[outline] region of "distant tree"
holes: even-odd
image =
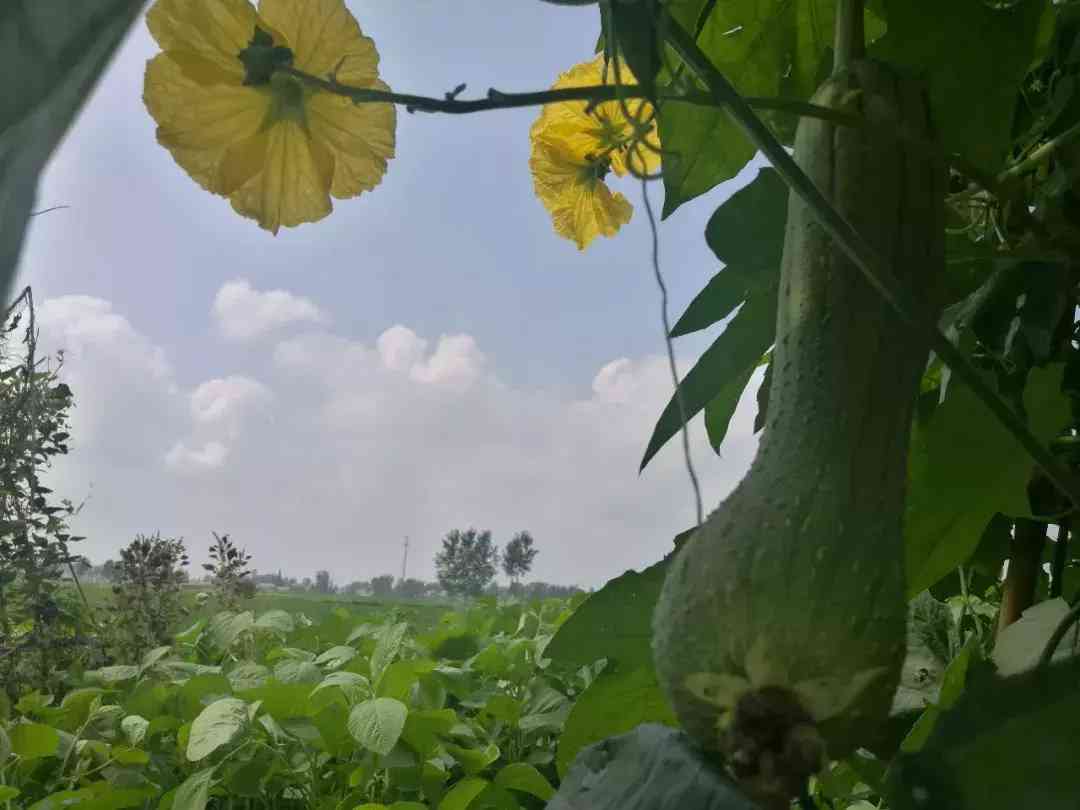
[[[372,594],[377,597],[386,597],[391,595],[393,591],[394,577],[388,573],[380,576],[376,577],[371,580],[371,586]]]
[[[586,591],[577,586],[566,586],[543,582],[532,582],[524,586],[524,594],[529,598],[537,599],[550,598],[567,598]]]
[[[311,590],[313,587],[313,580],[309,577],[304,577],[300,583],[300,587],[304,590]]]
[[[520,579],[530,571],[534,559],[538,553],[538,549],[533,548],[534,539],[528,531],[521,531],[515,535],[507,545],[502,556],[502,565],[504,573],[510,578],[511,582],[516,584]]]
[[[316,574],[314,588],[316,592],[324,594],[331,594],[336,590],[331,579],[330,571],[324,570],[319,570]]]
[[[113,559],[108,559],[99,568],[101,577],[105,582],[112,583],[117,582],[118,572],[117,564]]]
[[[435,561],[438,580],[443,589],[450,595],[474,596],[480,594],[496,574],[498,560],[498,548],[493,544],[490,530],[477,531],[474,527],[463,531],[457,529],[450,531],[442,541],[442,550],[436,554]]]
[[[352,595],[359,595],[359,594],[371,592],[371,585],[370,581],[364,580],[358,580],[349,583],[342,588],[343,592]]]
[[[413,578],[409,578],[404,580],[398,580],[394,587],[394,594],[405,599],[415,599],[423,597],[426,590],[427,584],[421,580]]]
[[[184,567],[188,565],[188,557],[182,540],[162,538],[159,533],[151,536],[139,535],[120,553],[120,560],[115,566],[110,628],[110,647],[119,660],[137,660],[149,649],[171,643],[171,631],[176,621],[185,612],[181,598],[181,585],[187,578]]]
[[[234,609],[240,600],[254,595],[254,590],[240,584],[253,576],[253,571],[248,567],[251,557],[245,550],[237,547],[229,538],[228,534],[220,535],[213,531],[215,542],[208,547],[211,561],[202,566],[211,576],[211,583],[222,606],[227,609]]]

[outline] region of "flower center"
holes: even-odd
[[[275,73],[270,77],[269,88],[272,99],[272,105],[268,120],[272,122],[284,120],[294,120],[306,126],[306,118],[305,101],[309,93],[300,80],[294,77],[279,73]]]
[[[616,149],[624,146],[628,138],[628,128],[624,122],[613,120],[599,113],[594,113],[598,125],[590,134],[594,136],[599,144],[606,150]]]
[[[604,179],[611,169],[611,163],[610,158],[606,155],[595,156],[592,152],[585,155],[586,162],[585,166],[581,168],[581,177],[582,181],[590,184],[601,181]]]

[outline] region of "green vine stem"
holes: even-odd
[[[722,105],[748,138],[766,157],[791,189],[803,200],[829,235],[860,270],[867,281],[908,327],[927,340],[932,350],[984,403],[1027,452],[1059,491],[1080,508],[1080,483],[1028,429],[1025,423],[974,368],[960,350],[945,337],[934,320],[926,317],[908,292],[888,275],[881,256],[836,210],[799,167],[791,156],[726,78],[712,63],[668,11],[663,10],[660,24],[668,42],[699,80],[703,82],[718,105]]]

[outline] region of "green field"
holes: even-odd
[[[291,613],[302,613],[318,623],[336,609],[344,609],[354,616],[358,623],[367,622],[379,623],[390,618],[409,622],[416,632],[423,633],[436,625],[440,616],[460,605],[449,601],[383,599],[342,595],[329,595],[310,592],[268,592],[260,591],[252,598],[242,602],[241,609],[259,613],[272,609],[281,609]],[[184,619],[185,626],[199,619],[207,619],[220,609],[213,599],[201,608],[196,601],[196,595],[201,591],[211,592],[207,586],[194,585],[184,587],[184,601],[190,613]],[[93,583],[82,586],[88,602],[93,608],[105,608],[110,602],[111,586]]]

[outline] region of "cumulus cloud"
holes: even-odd
[[[523,528],[532,532],[540,549],[532,577],[595,586],[629,568],[650,564],[669,551],[672,537],[693,522],[693,501],[678,442],[671,442],[640,476],[637,467],[648,436],[672,389],[666,360],[662,355],[614,358],[582,382],[580,396],[509,385],[495,373],[483,348],[468,334],[423,337],[404,325],[392,325],[370,343],[325,331],[312,331],[276,341],[260,374],[221,373],[190,386],[179,385],[164,353],[106,302],[96,299],[59,299],[42,306],[43,325],[68,346],[78,403],[99,416],[75,454],[61,462],[66,491],[94,482],[94,496],[78,518],[77,532],[91,536],[86,551],[101,559],[139,530],[186,536],[196,549],[212,530],[233,532],[262,568],[282,568],[302,576],[324,567],[340,582],[399,570],[402,537],[410,536],[410,575],[430,578],[441,539],[451,528],[490,528],[500,544]],[[694,450],[707,506],[715,503],[735,484],[749,462],[756,444],[750,429],[755,407],[751,390],[736,413],[723,458],[718,461],[707,446],[700,419],[693,424]]]
[[[324,312],[310,299],[282,290],[257,291],[246,279],[238,279],[226,283],[218,290],[211,310],[222,335],[231,340],[244,341],[254,340],[282,327],[293,324],[321,324],[329,321]]]
[[[270,389],[262,383],[249,377],[233,375],[227,377],[208,380],[197,386],[190,396],[191,415],[196,423],[209,426],[221,426],[231,435],[238,433],[242,422],[256,412],[267,410],[273,398]]]
[[[219,441],[209,441],[200,447],[190,448],[182,441],[173,445],[166,455],[165,460],[168,467],[182,473],[195,473],[219,469],[224,465],[228,456],[228,448]]]

